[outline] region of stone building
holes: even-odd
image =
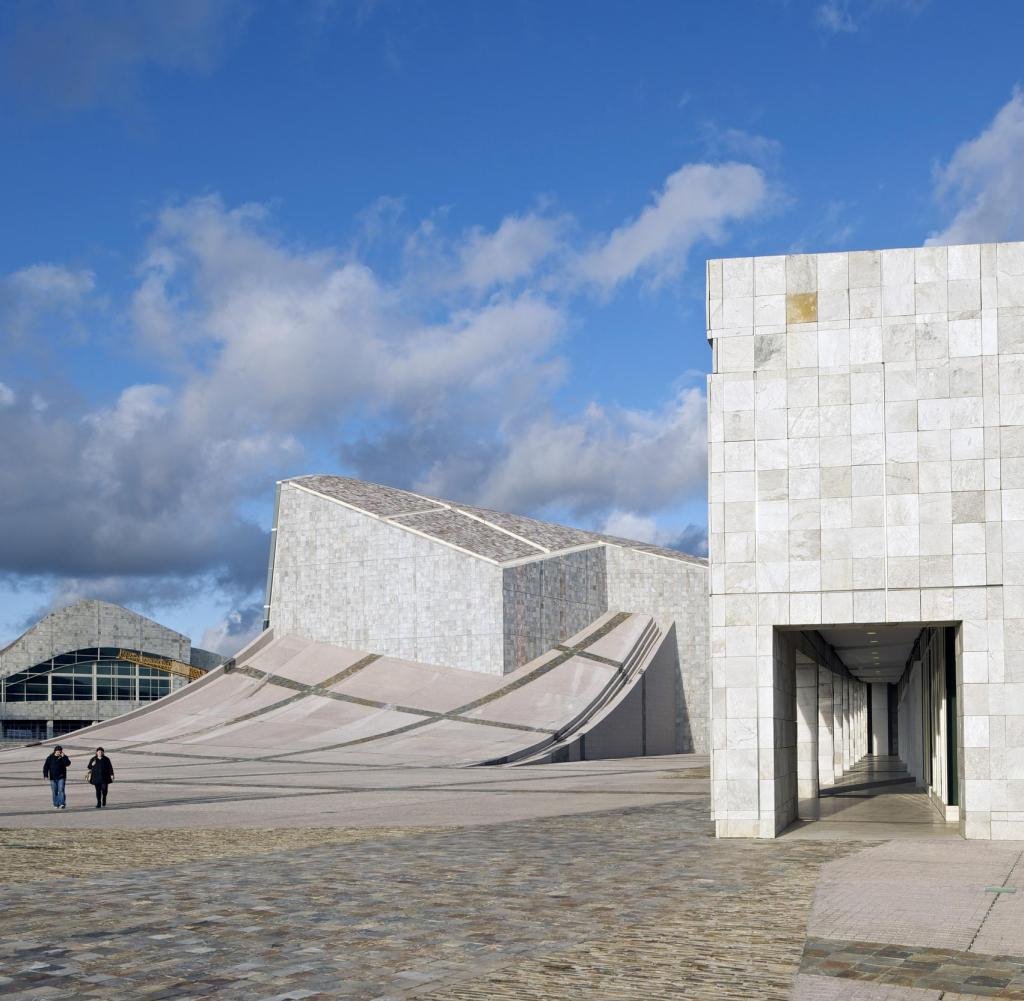
[[[5,738],[25,740],[56,736],[120,715],[179,688],[223,661],[218,655],[191,646],[190,638],[123,607],[96,600],[81,600],[48,614],[0,652],[0,731]]]
[[[1024,528],[1024,243],[713,260],[707,266],[708,335],[714,352],[709,387],[709,444],[713,813],[718,835],[773,837],[799,817],[814,818],[817,796],[864,753],[898,754],[943,815],[970,838],[1024,838]]]
[[[276,632],[427,663],[497,675],[510,673],[589,625],[609,610],[650,614],[668,639],[674,656],[676,743],[665,751],[707,749],[707,561],[670,550],[341,477],[316,475],[282,481],[278,487],[270,561],[265,624]]]

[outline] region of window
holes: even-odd
[[[116,659],[119,650],[112,648],[86,648],[81,650],[63,654],[2,679],[2,696],[7,701],[67,701],[116,700],[121,701],[154,700],[182,687],[186,681],[158,669]]]

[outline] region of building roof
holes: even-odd
[[[79,649],[96,647],[125,648],[186,663],[190,661],[191,646],[189,637],[124,607],[95,599],[82,599],[51,611],[0,651],[0,674],[7,675],[48,660],[52,657]]]
[[[708,565],[702,558],[645,543],[587,531],[514,514],[504,513],[341,476],[313,474],[282,481],[292,483],[398,526],[429,536],[495,562],[504,563],[605,543],[701,566]]]

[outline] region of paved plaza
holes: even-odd
[[[1024,998],[1024,844],[967,842],[935,830],[906,789],[868,818],[863,804],[878,789],[850,787],[852,821],[841,827],[836,806],[827,820],[777,840],[715,840],[710,819],[706,757],[688,755],[515,768],[393,770],[337,766],[275,774],[239,761],[182,763],[177,776],[147,775],[134,766],[111,789],[111,807],[97,812],[75,767],[67,812],[50,808],[46,783],[14,767],[4,772],[0,962],[0,998],[10,1001],[37,999],[309,999],[419,997],[441,999],[765,999],[905,1001],[975,997]]]

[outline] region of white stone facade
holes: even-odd
[[[499,675],[509,673],[582,630],[608,611],[638,611],[652,616],[670,641],[676,663],[674,693],[666,695],[665,712],[675,714],[677,741],[669,750],[706,752],[708,747],[707,566],[703,560],[637,543],[474,508],[339,477],[310,476],[280,482],[269,573],[268,622],[277,635],[290,635],[440,665]]]
[[[787,663],[795,626],[812,631],[822,625],[908,623],[955,627],[956,661],[955,773],[950,782],[965,837],[1024,838],[1024,624],[1024,243],[714,260],[707,264],[708,335],[713,347],[713,373],[709,380],[709,504],[714,818],[719,835],[772,837],[796,817],[800,754],[795,683]]]
[[[276,635],[296,634],[308,639],[430,663],[503,675],[502,567],[349,508],[287,481],[280,485],[272,586],[271,622]]]

